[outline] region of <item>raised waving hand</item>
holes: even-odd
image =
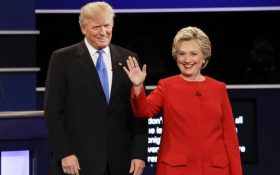
[[[142,68],[142,71],[135,57],[131,57],[129,56],[127,60],[127,67],[129,68],[123,67],[123,68],[127,74],[129,78],[133,84],[136,91],[141,90],[142,86],[147,74],[146,69],[146,65],[144,64]],[[138,93],[135,93],[135,95],[138,95]]]

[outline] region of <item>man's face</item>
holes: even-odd
[[[85,36],[89,43],[96,49],[100,49],[104,48],[110,44],[112,38],[113,22],[113,17],[110,15],[100,15],[93,19],[87,19],[87,20],[84,26],[81,27],[82,32]]]

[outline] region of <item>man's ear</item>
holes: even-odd
[[[81,25],[80,28],[84,36],[85,34],[86,36],[85,26]]]

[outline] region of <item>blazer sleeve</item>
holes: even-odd
[[[146,95],[144,87],[142,88],[140,93],[139,95],[135,97],[134,92],[134,88],[132,88],[131,93],[131,102],[133,111],[135,116],[139,117],[143,117],[146,118],[156,116],[162,109],[162,108],[164,101],[164,84],[162,80],[160,80],[158,85],[156,89],[154,89],[147,97]]]
[[[222,105],[223,109],[223,119],[222,123],[223,127],[223,135],[226,148],[228,155],[229,158],[231,175],[242,175],[242,170],[240,154],[239,147],[238,139],[235,127],[234,119],[231,106],[226,89],[225,83],[223,86],[223,101]]]
[[[65,100],[66,83],[65,66],[63,63],[63,58],[60,52],[57,51],[52,54],[49,65],[47,77],[46,81],[45,104],[45,116],[47,124],[49,135],[51,141],[53,146],[55,159],[60,160],[60,159],[69,155],[74,154],[71,150],[66,134],[64,127],[64,123],[66,118],[64,111],[65,111],[65,103],[64,98]]]

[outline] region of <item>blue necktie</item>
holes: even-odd
[[[97,62],[96,65],[97,73],[98,71],[99,76],[103,89],[106,99],[107,103],[109,103],[109,87],[107,71],[106,66],[103,60],[103,50],[97,50],[98,56]]]

